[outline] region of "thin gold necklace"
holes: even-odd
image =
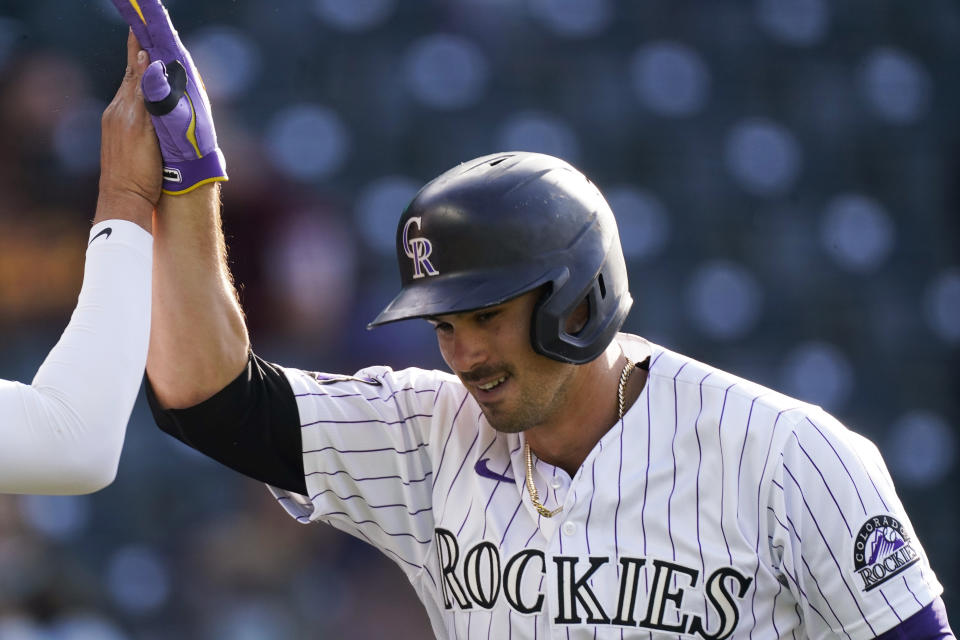
[[[524,450],[526,469],[526,487],[534,508],[543,516],[549,518],[562,511],[562,506],[552,510],[547,509],[540,500],[538,491],[533,480],[533,465],[532,454],[529,445],[525,441]],[[623,418],[625,406],[624,392],[626,383],[636,365],[627,356],[626,363],[621,372],[617,392],[618,414],[618,420]]]

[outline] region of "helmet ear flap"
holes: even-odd
[[[562,285],[569,277],[569,271],[563,269],[563,277],[559,280],[553,280],[549,289],[544,292],[534,309],[531,327],[531,342],[535,351],[550,358],[574,364],[583,364],[596,358],[605,350],[621,326],[632,304],[632,299],[627,291],[615,292],[608,287],[612,274],[604,273],[612,267],[606,262],[586,288],[576,291]],[[587,318],[585,323],[579,328],[568,327],[571,318],[583,302],[587,302]],[[574,329],[573,334],[567,329]]]

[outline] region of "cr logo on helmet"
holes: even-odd
[[[421,237],[409,238],[410,227],[415,224],[419,230],[421,218],[419,217],[411,217],[405,224],[403,232],[403,244],[406,255],[414,261],[414,269],[413,278],[418,279],[427,275],[434,276],[439,275],[439,271],[435,268],[429,260],[432,250],[432,244],[427,238]]]

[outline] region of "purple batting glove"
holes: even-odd
[[[151,116],[159,141],[163,162],[163,193],[176,195],[186,193],[205,183],[227,180],[225,160],[218,146],[210,104],[202,81],[189,53],[184,46],[172,24],[168,13],[160,0],[111,0],[133,30],[139,43],[148,53],[152,61],[145,71],[141,83],[146,107]]]

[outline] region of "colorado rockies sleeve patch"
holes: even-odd
[[[912,545],[912,540],[907,531],[897,519],[889,515],[878,515],[867,520],[860,529],[854,541],[853,550],[854,569],[863,581],[862,591],[871,591],[905,570],[920,559],[919,555]]]

